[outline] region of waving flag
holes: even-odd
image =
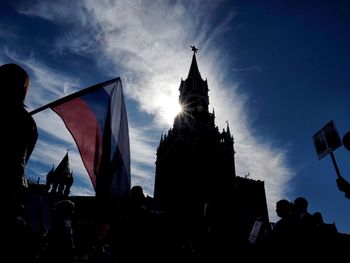
[[[127,195],[130,189],[130,151],[127,114],[120,77],[112,80],[98,84],[70,95],[51,103],[32,112],[32,114],[49,107],[53,110],[61,117],[74,139],[78,148],[84,164],[90,177],[96,193],[96,197],[109,198]]]

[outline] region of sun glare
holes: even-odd
[[[156,102],[160,110],[160,114],[163,121],[167,123],[167,124],[172,125],[175,117],[178,113],[180,113],[182,109],[178,101],[178,97],[173,97],[165,95],[159,95]]]

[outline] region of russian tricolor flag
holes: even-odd
[[[123,95],[122,84],[120,78],[116,78],[90,87],[63,98],[47,105],[61,117],[74,139],[96,192],[96,197],[111,199],[115,197],[128,195],[131,183],[130,178],[130,153],[129,138],[127,114]],[[37,113],[40,109],[33,113]]]

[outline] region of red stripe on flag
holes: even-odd
[[[95,175],[99,169],[102,152],[102,134],[95,115],[84,101],[79,98],[77,98],[65,103],[61,104],[52,108],[63,120],[66,126],[72,135],[76,143],[79,147],[78,148],[84,164],[91,179],[94,188],[96,189],[96,179]],[[97,145],[98,149],[94,149]]]

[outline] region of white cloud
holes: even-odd
[[[3,54],[5,54],[7,60],[9,59],[15,63],[22,65],[28,72],[30,76],[30,84],[28,94],[26,98],[26,103],[29,108],[37,108],[62,97],[76,91],[79,86],[79,79],[62,74],[57,73],[54,69],[52,69],[47,66],[41,61],[37,61],[33,52],[27,57],[20,56],[16,51],[4,45],[3,50]]]
[[[142,111],[153,115],[159,129],[168,129],[168,124],[162,116],[163,104],[157,102],[160,95],[171,96],[177,103],[180,78],[186,78],[190,63],[190,54],[189,45],[200,43],[198,61],[202,76],[208,79],[210,93],[211,107],[215,107],[216,121],[219,127],[225,127],[225,120],[229,121],[231,131],[235,140],[237,174],[242,175],[250,172],[251,178],[265,181],[270,217],[274,216],[275,201],[286,196],[286,184],[294,174],[286,163],[286,151],[272,146],[268,142],[259,140],[256,136],[257,132],[251,127],[250,110],[247,104],[248,98],[237,92],[237,83],[225,83],[225,67],[221,52],[213,47],[214,40],[226,33],[234,15],[233,11],[216,26],[210,23],[211,11],[216,8],[216,4],[203,1],[178,1],[174,2],[160,1],[86,1],[82,4],[71,4],[71,1],[56,1],[54,8],[45,1],[40,1],[22,13],[41,17],[66,27],[66,34],[56,40],[56,46],[58,50],[89,56],[107,73],[113,75],[117,72],[123,77],[125,94],[136,101]],[[137,178],[148,178],[149,174],[144,171],[145,167],[154,167],[155,153],[154,143],[147,141],[148,130],[136,129],[137,123],[130,129],[131,135],[132,165]],[[39,81],[44,81],[40,76],[40,71],[35,71]]]
[[[86,187],[87,186],[82,186],[75,184],[73,184],[72,188],[71,186],[71,191],[70,195],[75,196],[94,196],[95,194],[94,190]]]

